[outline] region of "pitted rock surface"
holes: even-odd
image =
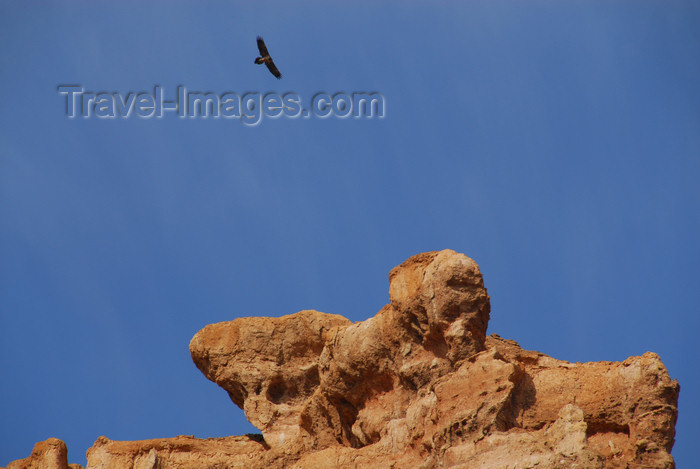
[[[196,334],[189,345],[193,361],[206,377],[221,386],[263,435],[204,439],[183,436],[159,440],[113,441],[101,436],[88,453],[88,469],[277,468],[519,468],[674,468],[671,452],[674,440],[679,384],[670,378],[660,358],[652,352],[620,362],[571,363],[522,349],[516,342],[486,334],[490,312],[489,297],[476,262],[462,254],[446,250],[415,255],[389,272],[389,303],[370,319],[355,324],[340,316],[309,310],[277,318],[249,317],[207,326]],[[65,447],[59,439],[39,443],[29,458],[11,463],[8,468],[31,467],[66,468]]]

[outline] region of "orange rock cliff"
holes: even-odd
[[[324,468],[603,468],[675,468],[670,452],[674,441],[679,385],[670,378],[659,357],[651,352],[619,362],[570,363],[522,349],[515,341],[485,335],[490,313],[489,298],[476,262],[462,254],[446,250],[415,255],[390,272],[390,303],[367,321],[353,323],[341,316],[309,310],[278,318],[250,317],[207,326],[196,334],[189,345],[192,359],[205,376],[223,388],[262,434],[208,439],[185,436],[141,441],[113,441],[101,436],[87,453],[87,469]],[[12,462],[6,468],[76,469],[82,466],[67,463],[67,450],[63,441],[51,439],[37,444],[29,458]]]

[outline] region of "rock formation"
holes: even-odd
[[[674,440],[679,384],[671,380],[659,357],[651,352],[619,362],[570,363],[520,348],[516,342],[486,335],[490,311],[489,300],[478,265],[466,256],[447,250],[416,255],[390,272],[390,303],[370,319],[355,324],[340,316],[308,310],[278,318],[244,318],[207,326],[196,334],[189,345],[192,358],[204,375],[227,391],[231,399],[263,434],[202,440],[191,437],[125,442],[112,441],[102,436],[88,452],[88,469],[249,468],[509,468],[674,468],[670,453]],[[29,458],[11,463],[8,468],[66,468],[65,447],[59,439],[39,443]]]
[[[81,465],[67,463],[67,448],[64,442],[55,438],[36,443],[30,456],[24,459],[13,461],[5,469],[82,469]]]

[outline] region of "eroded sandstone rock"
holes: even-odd
[[[244,409],[249,420],[263,432],[266,442],[274,447],[292,442],[304,447],[317,449],[338,444],[359,447],[378,442],[386,424],[406,407],[419,388],[453,370],[457,361],[483,350],[489,315],[489,300],[478,267],[474,261],[451,250],[419,254],[390,271],[390,304],[369,320],[354,324],[339,316],[307,311],[280,318],[242,318],[229,322],[210,325],[195,335],[190,345],[193,360],[206,376],[227,390],[235,403]]]
[[[670,377],[657,355],[649,353],[620,362],[569,363],[521,348],[516,342],[486,335],[489,313],[489,299],[476,263],[462,254],[447,250],[416,255],[390,272],[390,302],[370,319],[355,324],[338,315],[306,311],[278,318],[242,318],[205,327],[189,343],[193,360],[206,377],[219,384],[262,432],[259,438],[249,436],[202,440],[189,437],[129,442],[110,441],[102,436],[88,452],[88,469],[251,468],[476,468],[582,468],[671,468],[679,386]]]
[[[352,323],[341,316],[320,313],[315,311],[304,311],[280,318],[242,318],[229,322],[209,325],[195,335],[190,344],[190,350],[195,364],[207,377],[227,390],[232,401],[244,410],[251,423],[262,430],[268,444],[276,446],[300,437],[300,413],[319,386],[319,359],[326,343],[340,326],[345,327]],[[240,366],[229,366],[235,362]]]
[[[239,436],[220,438],[198,439],[191,436],[177,436],[179,437],[136,441],[113,441],[101,436],[87,453],[87,467],[91,469],[157,469],[168,468],[189,469],[220,468],[247,468],[260,467],[268,447],[261,438],[252,436]]]
[[[82,469],[81,465],[67,463],[67,448],[64,442],[55,438],[50,438],[46,440],[36,443],[30,456],[24,459],[14,461],[7,465],[5,469]]]

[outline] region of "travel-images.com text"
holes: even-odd
[[[190,91],[183,85],[178,86],[174,99],[167,99],[162,86],[155,85],[152,92],[129,92],[125,94],[117,92],[99,92],[87,91],[80,85],[59,85],[57,89],[59,94],[65,96],[65,115],[70,118],[78,117],[108,119],[137,117],[142,118],[162,118],[169,114],[182,118],[213,118],[238,119],[244,124],[250,126],[258,125],[264,117],[273,119],[281,117],[294,118],[384,118],[385,114],[385,98],[377,92],[340,92],[332,93],[320,92],[313,95],[308,109],[302,106],[303,100],[299,94],[292,92],[281,94],[270,92],[266,93],[250,92],[241,95],[229,91],[221,93]]]

